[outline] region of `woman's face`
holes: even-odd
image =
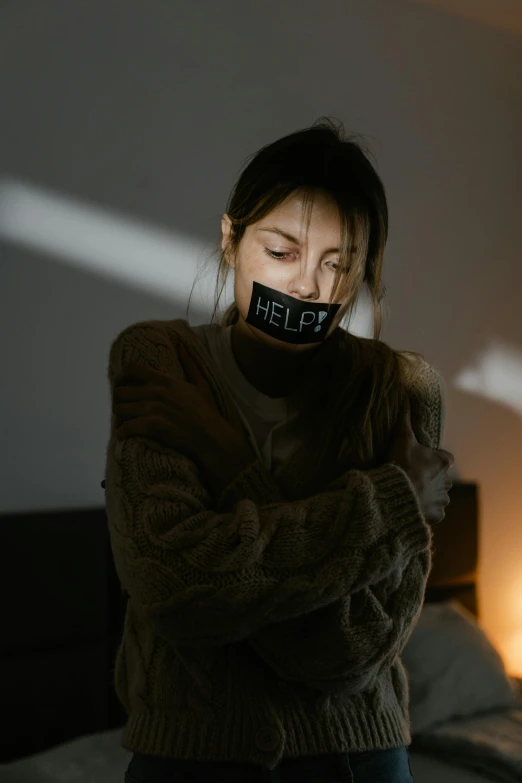
[[[339,251],[341,236],[341,224],[337,206],[327,194],[316,191],[309,215],[303,215],[304,193],[295,190],[286,200],[257,223],[248,226],[242,238],[235,256],[227,259],[229,264],[235,271],[234,289],[235,301],[239,311],[238,329],[246,336],[248,330],[252,337],[278,350],[295,353],[302,353],[318,348],[318,343],[290,344],[265,333],[246,321],[249,312],[253,281],[306,302],[328,303],[333,287],[336,269],[340,262]],[[329,328],[327,337],[335,330],[345,314],[349,303],[337,298],[341,306]],[[230,237],[230,219],[225,215],[222,220],[222,249],[226,246]]]

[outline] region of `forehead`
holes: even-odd
[[[315,191],[308,194],[303,191],[295,191],[257,223],[256,228],[275,225],[286,230],[296,236],[314,238],[328,235],[330,239],[332,234],[339,238],[341,231],[341,221],[337,204],[331,196],[320,191]]]

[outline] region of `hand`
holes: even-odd
[[[444,509],[450,502],[448,493],[452,486],[452,481],[447,477],[447,472],[454,462],[454,458],[451,453],[443,449],[433,449],[422,446],[417,440],[411,424],[411,414],[409,400],[407,405],[397,423],[388,455],[388,460],[398,465],[407,473],[414,487],[420,503],[422,511],[428,524],[433,525],[440,523],[444,518],[445,514]]]
[[[244,436],[221,416],[210,386],[203,376],[197,365],[181,343],[178,354],[187,380],[183,381],[142,364],[134,363],[125,366],[114,381],[113,412],[117,418],[116,437],[123,438],[138,435],[155,439],[179,451],[195,461],[211,447],[217,444],[237,444],[239,438]]]

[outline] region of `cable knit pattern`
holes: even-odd
[[[301,449],[291,456],[278,483],[258,460],[241,472],[214,503],[196,464],[182,454],[141,436],[117,440],[112,427],[106,459],[106,504],[112,547],[118,576],[129,597],[124,634],[116,660],[115,688],[129,715],[122,746],[146,754],[196,760],[251,762],[273,768],[283,756],[362,751],[409,745],[408,688],[400,654],[419,614],[431,563],[431,534],[406,473],[391,463],[369,471],[351,470],[338,477],[321,494],[286,502],[282,485],[304,488],[314,461]],[[123,365],[134,360],[183,379],[176,346],[183,341],[213,389],[221,414],[241,430],[242,424],[224,384],[186,320],[141,322],[125,329],[111,345],[108,373],[110,385]],[[412,364],[409,385],[412,402],[412,422],[419,441],[434,448],[440,446],[444,424],[443,380],[428,364]]]

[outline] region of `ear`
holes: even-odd
[[[222,216],[221,225],[222,236],[221,247],[223,252],[224,250],[227,263],[233,268],[235,268],[235,264],[234,260],[231,255],[227,250],[231,237],[232,226],[232,222],[229,216],[226,214]]]

